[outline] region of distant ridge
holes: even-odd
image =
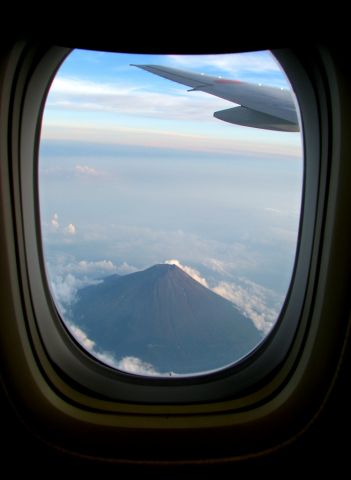
[[[98,348],[109,352],[119,359],[126,356],[134,356],[153,365],[159,372],[194,373],[219,368],[234,362],[252,350],[262,339],[261,334],[252,323],[230,302],[200,284],[175,265],[159,264],[142,271],[123,276],[114,275],[106,278],[99,284],[83,288],[78,293],[78,298],[72,308],[72,321],[86,332],[89,337],[96,342]]]

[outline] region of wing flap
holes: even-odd
[[[226,122],[243,126],[279,131],[290,132],[299,132],[299,126],[295,123],[290,122],[287,120],[271,115],[260,112],[246,107],[239,106],[215,112],[214,117]]]

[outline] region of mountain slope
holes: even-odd
[[[87,287],[79,291],[77,302],[72,307],[72,321],[83,329],[91,339],[95,341],[98,348],[112,353],[119,359],[125,356],[134,356],[152,364],[160,372],[192,373],[222,367],[239,359],[260,342],[262,336],[249,319],[243,316],[233,304],[198,283],[175,265],[157,265],[142,271],[123,276],[109,276],[100,284]]]

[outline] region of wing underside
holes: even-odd
[[[254,110],[246,107],[239,106],[215,112],[214,117],[226,122],[243,126],[279,131],[292,132],[298,132],[299,128],[297,124],[288,121],[281,118]]]

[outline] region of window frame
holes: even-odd
[[[303,152],[310,160],[304,167],[302,210],[296,259],[290,287],[281,313],[272,332],[257,348],[241,361],[231,366],[209,374],[175,378],[142,377],[118,371],[103,364],[82,349],[67,333],[50,293],[42,251],[40,217],[38,193],[38,157],[41,121],[47,93],[54,75],[69,51],[56,48],[47,53],[40,61],[28,84],[28,91],[23,108],[20,162],[23,223],[29,285],[38,331],[49,357],[55,366],[84,388],[94,391],[103,397],[119,401],[162,403],[212,402],[241,395],[241,392],[251,390],[274,371],[285,358],[292,346],[301,314],[310,266],[304,259],[311,257],[317,200],[319,171],[318,130],[314,130],[303,137]],[[304,94],[308,91],[309,106],[307,112],[302,105],[301,117],[303,132],[305,122],[318,123],[317,113],[312,101],[313,91],[305,76],[304,81]],[[291,67],[284,51],[275,53],[286,70],[295,91],[299,89],[299,83],[295,78],[298,66]],[[300,67],[299,75],[304,77]]]
[[[0,229],[3,290],[1,303],[0,344],[4,381],[21,413],[36,433],[52,444],[81,455],[128,462],[139,457],[151,462],[161,458],[165,461],[229,458],[242,459],[264,453],[287,443],[307,429],[323,408],[338,371],[347,338],[349,319],[349,297],[346,292],[349,269],[344,263],[350,257],[349,244],[351,233],[347,225],[342,239],[337,236],[337,227],[344,223],[349,207],[346,200],[351,174],[348,162],[347,124],[350,114],[341,99],[344,78],[327,49],[314,47],[295,51],[275,52],[288,75],[300,100],[305,137],[305,156],[311,169],[305,169],[304,205],[308,204],[310,217],[304,212],[301,232],[309,232],[308,239],[301,235],[298,252],[307,275],[305,289],[299,283],[297,292],[290,291],[289,302],[295,301],[297,328],[283,356],[261,376],[235,390],[239,378],[226,370],[208,378],[173,379],[172,383],[122,374],[116,382],[116,372],[101,365],[81,350],[65,331],[49,293],[43,262],[38,255],[41,241],[37,223],[33,222],[34,215],[38,214],[36,172],[33,167],[37,158],[40,133],[40,116],[44,107],[45,96],[55,69],[68,51],[58,47],[37,46],[29,42],[19,42],[10,50],[2,66],[0,107],[1,131],[0,220],[5,229]],[[255,355],[260,357],[275,343],[270,339]],[[247,376],[253,356],[246,365],[240,365],[237,372]],[[60,341],[56,347],[50,345],[50,328]],[[94,379],[90,384],[81,372],[87,369]],[[106,386],[114,382],[118,392],[106,391]],[[66,363],[73,356],[76,362],[66,368]],[[70,353],[67,358],[60,350],[60,345]],[[294,284],[298,279],[296,266]]]

